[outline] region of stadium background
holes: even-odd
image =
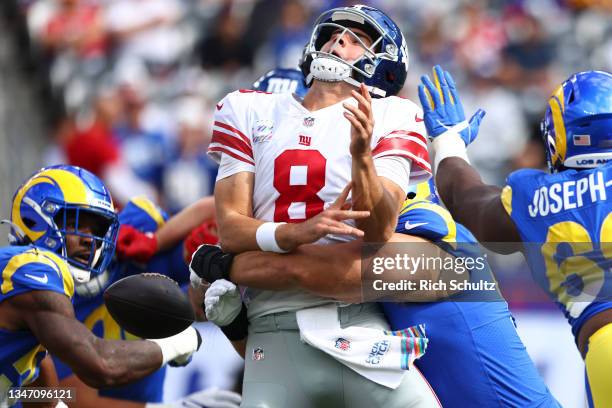
[[[213,105],[227,92],[248,86],[269,68],[296,66],[313,21],[322,9],[356,3],[348,1],[290,0],[2,0],[0,20],[0,218],[8,217],[10,197],[23,179],[41,166],[62,161],[84,166],[108,179],[119,202],[134,192],[148,192],[163,207],[174,213],[199,197],[212,193],[214,166],[204,155],[209,136]],[[480,107],[488,111],[477,142],[470,148],[470,157],[488,182],[502,184],[507,173],[520,167],[545,167],[538,128],[547,96],[557,84],[572,73],[587,69],[612,70],[612,2],[608,0],[497,0],[481,1],[363,0],[387,12],[402,27],[410,49],[410,69],[403,95],[415,101],[418,78],[438,62],[456,77],[467,113]],[[564,319],[533,285],[520,257],[499,257],[498,278],[516,316],[520,333],[551,389],[565,407],[584,407],[582,364]],[[219,362],[204,361],[199,369],[170,375],[167,386],[169,396],[178,396],[202,384],[227,386],[228,378],[217,375]],[[6,227],[1,227],[0,244],[6,244]]]

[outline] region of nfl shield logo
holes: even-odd
[[[306,127],[312,127],[314,124],[315,118],[311,117],[306,117],[305,119],[304,117],[303,125]]]
[[[264,352],[263,348],[259,347],[257,347],[253,349],[252,356],[252,360],[255,361],[263,360],[264,358]]]
[[[335,347],[343,351],[347,351],[350,350],[350,341],[343,338],[338,338],[335,343]]]

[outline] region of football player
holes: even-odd
[[[395,296],[395,301],[382,303],[385,314],[393,330],[399,330],[417,324],[424,324],[430,345],[426,354],[415,362],[435,391],[443,407],[555,407],[559,406],[543,382],[518,335],[506,303],[497,291],[488,293],[484,290],[452,294],[451,299],[434,302],[425,301],[429,298],[443,297],[444,293],[408,290]],[[206,293],[205,308],[209,320],[216,322],[240,345],[240,340],[248,335],[239,294],[232,283],[266,289],[283,290],[301,288],[322,296],[343,300],[358,299],[364,287],[361,249],[353,243],[322,247],[306,244],[293,253],[285,255],[256,252],[249,252],[238,255],[230,262],[218,263],[225,273],[224,278],[214,282]],[[422,253],[424,246],[417,238],[429,239],[446,251],[458,257],[469,255],[474,259],[481,256],[474,237],[465,227],[455,222],[447,211],[439,204],[433,180],[412,187],[403,206],[392,242],[402,242],[404,250]],[[488,265],[484,273],[474,268],[470,273],[470,282],[493,281]],[[435,276],[426,277],[419,272],[412,276],[403,270],[403,277],[417,282],[421,280],[437,281]],[[404,300],[418,300],[418,303],[403,303]]]
[[[186,364],[201,342],[199,334],[191,327],[176,335],[165,339],[129,341],[108,341],[98,338],[84,325],[77,320],[71,303],[75,282],[83,283],[106,270],[114,252],[118,223],[112,200],[103,183],[93,174],[77,167],[60,165],[42,169],[27,180],[14,194],[11,209],[11,231],[9,235],[11,246],[0,249],[1,288],[0,293],[0,401],[6,401],[8,388],[28,385],[37,378],[41,361],[48,351],[59,357],[88,385],[94,387],[109,387],[129,383],[150,374],[167,363]]]
[[[425,123],[436,153],[436,179],[442,199],[454,216],[471,230],[481,242],[518,242],[530,266],[535,280],[561,308],[570,323],[578,348],[585,359],[590,403],[596,407],[612,407],[612,380],[607,373],[612,361],[612,279],[610,273],[612,265],[612,202],[609,198],[612,180],[612,73],[597,71],[586,71],[573,75],[559,86],[549,99],[542,127],[550,173],[531,169],[518,170],[510,175],[504,188],[484,184],[479,175],[470,165],[465,148],[476,138],[481,110],[467,123],[455,84],[449,73],[436,66],[434,70],[434,81],[427,77],[422,78],[423,84],[419,86],[419,96],[425,112]],[[508,251],[497,246],[493,250]]]
[[[315,25],[301,65],[309,90],[302,102],[289,94],[270,94],[242,90],[230,94],[218,103],[209,154],[221,164],[214,192],[221,245],[226,251],[237,253],[253,250],[286,252],[308,243],[326,244],[363,237],[369,242],[384,242],[392,236],[397,216],[410,183],[426,180],[430,175],[423,124],[418,121],[420,110],[414,103],[395,96],[403,86],[407,73],[408,57],[406,43],[397,25],[380,10],[363,5],[329,10],[321,15]],[[338,307],[328,299],[311,295],[302,290],[273,292],[249,289],[249,324],[248,348],[256,351],[252,358],[247,358],[243,391],[244,405],[295,406],[436,406],[435,396],[416,369],[404,371],[397,387],[386,387],[361,375],[318,349],[301,342],[297,322],[299,312],[328,311],[333,315],[340,314],[345,328],[367,325],[371,328],[387,329],[387,323],[377,305]],[[347,205],[339,209],[326,209],[352,180],[352,210]],[[409,117],[402,115],[406,110],[413,114]]]
[[[136,340],[140,339],[122,329],[110,315],[104,303],[103,293],[106,288],[123,277],[144,272],[153,272],[165,274],[181,284],[188,282],[189,274],[183,258],[182,245],[168,246],[174,242],[179,244],[181,239],[174,241],[171,231],[180,235],[180,231],[164,229],[158,239],[154,238],[156,231],[166,223],[167,214],[145,197],[137,197],[130,200],[117,217],[121,226],[117,247],[135,256],[135,262],[131,262],[125,258],[113,260],[105,271],[87,282],[75,285],[75,293],[73,301],[76,318],[91,330],[96,336],[109,340]],[[149,408],[171,406],[209,407],[224,403],[228,406],[239,407],[240,396],[230,391],[211,389],[200,391],[165,405],[161,403],[167,368],[162,368],[136,382],[120,387],[97,390],[89,387],[78,378],[70,367],[58,359],[54,357],[55,366],[61,387],[74,387],[78,397],[75,405],[80,408],[107,406],[132,408],[143,407]],[[185,214],[177,219],[181,226],[190,224],[185,218],[193,217],[196,212],[205,215],[210,212],[212,201],[205,199],[187,210]],[[156,256],[148,256],[152,252],[146,244],[153,240],[160,253]]]

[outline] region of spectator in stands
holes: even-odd
[[[178,149],[176,156],[165,166],[163,180],[163,194],[165,206],[169,212],[175,213],[203,197],[212,195],[218,167],[216,163],[207,157],[206,152],[212,131],[210,127],[213,113],[205,107],[200,98],[193,96],[187,96],[179,99],[174,115],[177,119],[178,125],[178,133],[177,137]]]
[[[182,17],[184,12],[181,3],[177,0],[115,0],[108,5],[106,16],[107,28],[117,47],[118,65],[125,59],[140,59],[156,69],[161,69],[177,63],[185,44],[177,24]]]

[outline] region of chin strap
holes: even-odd
[[[306,78],[306,83],[310,84],[313,79],[316,79],[323,82],[338,82],[343,81],[358,88],[360,86],[360,82],[351,77],[353,66],[346,62],[322,56],[313,59],[310,66],[310,72]],[[374,95],[380,97],[386,97],[386,92],[378,88],[372,86],[366,85],[369,92]]]

